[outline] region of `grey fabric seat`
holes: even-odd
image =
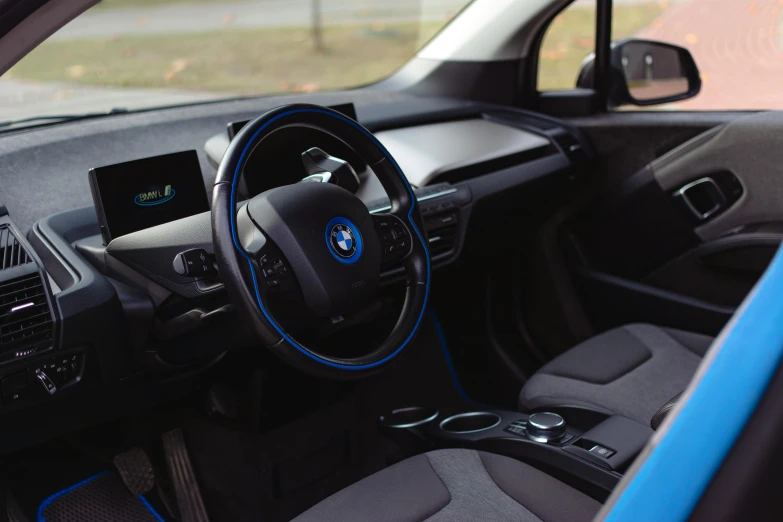
[[[371,521],[376,522],[459,522],[463,521],[512,522],[579,522],[591,520],[601,507],[598,502],[565,484],[525,464],[507,457],[466,449],[450,449],[436,451],[410,458],[370,476],[331,496],[296,518],[296,522],[334,521],[347,522]]]
[[[519,397],[520,408],[524,410],[557,406],[579,406],[625,416],[644,424],[649,424],[653,416],[667,401],[684,390],[713,339],[704,335],[646,324],[630,324],[593,337],[557,357],[540,369],[524,386]]]

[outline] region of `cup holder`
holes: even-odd
[[[412,428],[426,424],[434,420],[439,415],[439,411],[435,408],[431,407],[408,407],[394,410],[390,413],[381,417],[380,422],[382,427],[394,429],[403,429]]]
[[[431,407],[408,407],[393,410],[379,418],[380,431],[384,437],[394,443],[399,450],[388,459],[390,464],[432,449],[432,443],[429,439],[430,424],[438,417],[439,413],[438,409]]]
[[[501,417],[497,414],[489,412],[470,412],[452,416],[444,420],[440,424],[440,429],[448,433],[455,434],[467,434],[479,432],[493,428],[501,422]]]

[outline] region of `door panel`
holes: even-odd
[[[581,212],[575,213],[566,227],[570,264],[581,295],[597,328],[602,329],[635,319],[715,334],[760,277],[783,238],[783,176],[779,175],[783,159],[783,148],[777,144],[783,128],[783,112],[733,116],[680,113],[673,119],[679,122],[674,127],[657,113],[657,124],[638,114],[607,115],[583,128],[602,156],[599,165],[615,173],[601,173],[613,181],[601,196],[593,199]],[[633,175],[625,175],[626,171],[704,124],[716,124],[661,155]],[[625,135],[623,151],[612,150],[620,135]],[[655,309],[662,306],[669,307],[664,313]],[[690,125],[681,120],[694,118]]]
[[[539,235],[539,248],[547,253],[548,264],[535,267],[548,272],[547,280],[557,281],[544,290],[551,292],[545,299],[535,292],[527,297],[531,311],[526,322],[545,350],[554,355],[593,334],[634,320],[716,335],[760,276],[783,238],[783,175],[778,175],[774,164],[783,165],[783,147],[774,147],[775,137],[783,133],[783,113],[746,114],[738,113],[639,113],[617,113],[569,120],[589,138],[597,156],[582,197],[563,206]],[[704,176],[715,176],[726,193],[727,206],[704,220],[698,219],[675,193],[687,184]],[[741,189],[733,204],[725,180],[735,178]],[[562,262],[553,262],[553,245],[557,247]],[[542,278],[531,271],[529,278],[536,278],[540,289]],[[543,302],[568,304],[542,306]]]
[[[762,223],[783,222],[783,177],[780,172],[783,161],[783,149],[780,145],[780,137],[783,130],[783,112],[768,112],[739,118],[729,123],[718,132],[711,134],[708,139],[701,140],[695,145],[675,150],[650,164],[654,174],[663,191],[674,191],[690,182],[720,171],[729,171],[739,179],[745,192],[736,203],[718,215],[695,228],[695,232],[704,240],[715,239],[740,227]]]
[[[613,182],[624,179],[672,150],[705,132],[715,129],[748,113],[707,113],[615,112],[583,118],[572,118],[567,121],[580,129],[591,142],[597,158],[594,174],[602,183]]]

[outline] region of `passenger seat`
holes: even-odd
[[[560,406],[577,406],[625,416],[647,425],[662,406],[686,388],[703,356],[713,341],[712,337],[685,331],[644,324],[630,324],[603,333],[589,339],[560,355],[544,366],[526,383],[520,394],[519,405],[522,410]]]

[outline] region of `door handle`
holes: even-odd
[[[685,185],[674,193],[675,198],[681,199],[687,207],[700,222],[706,220],[711,216],[722,209],[726,205],[727,200],[723,192],[718,184],[712,177],[703,177]]]

